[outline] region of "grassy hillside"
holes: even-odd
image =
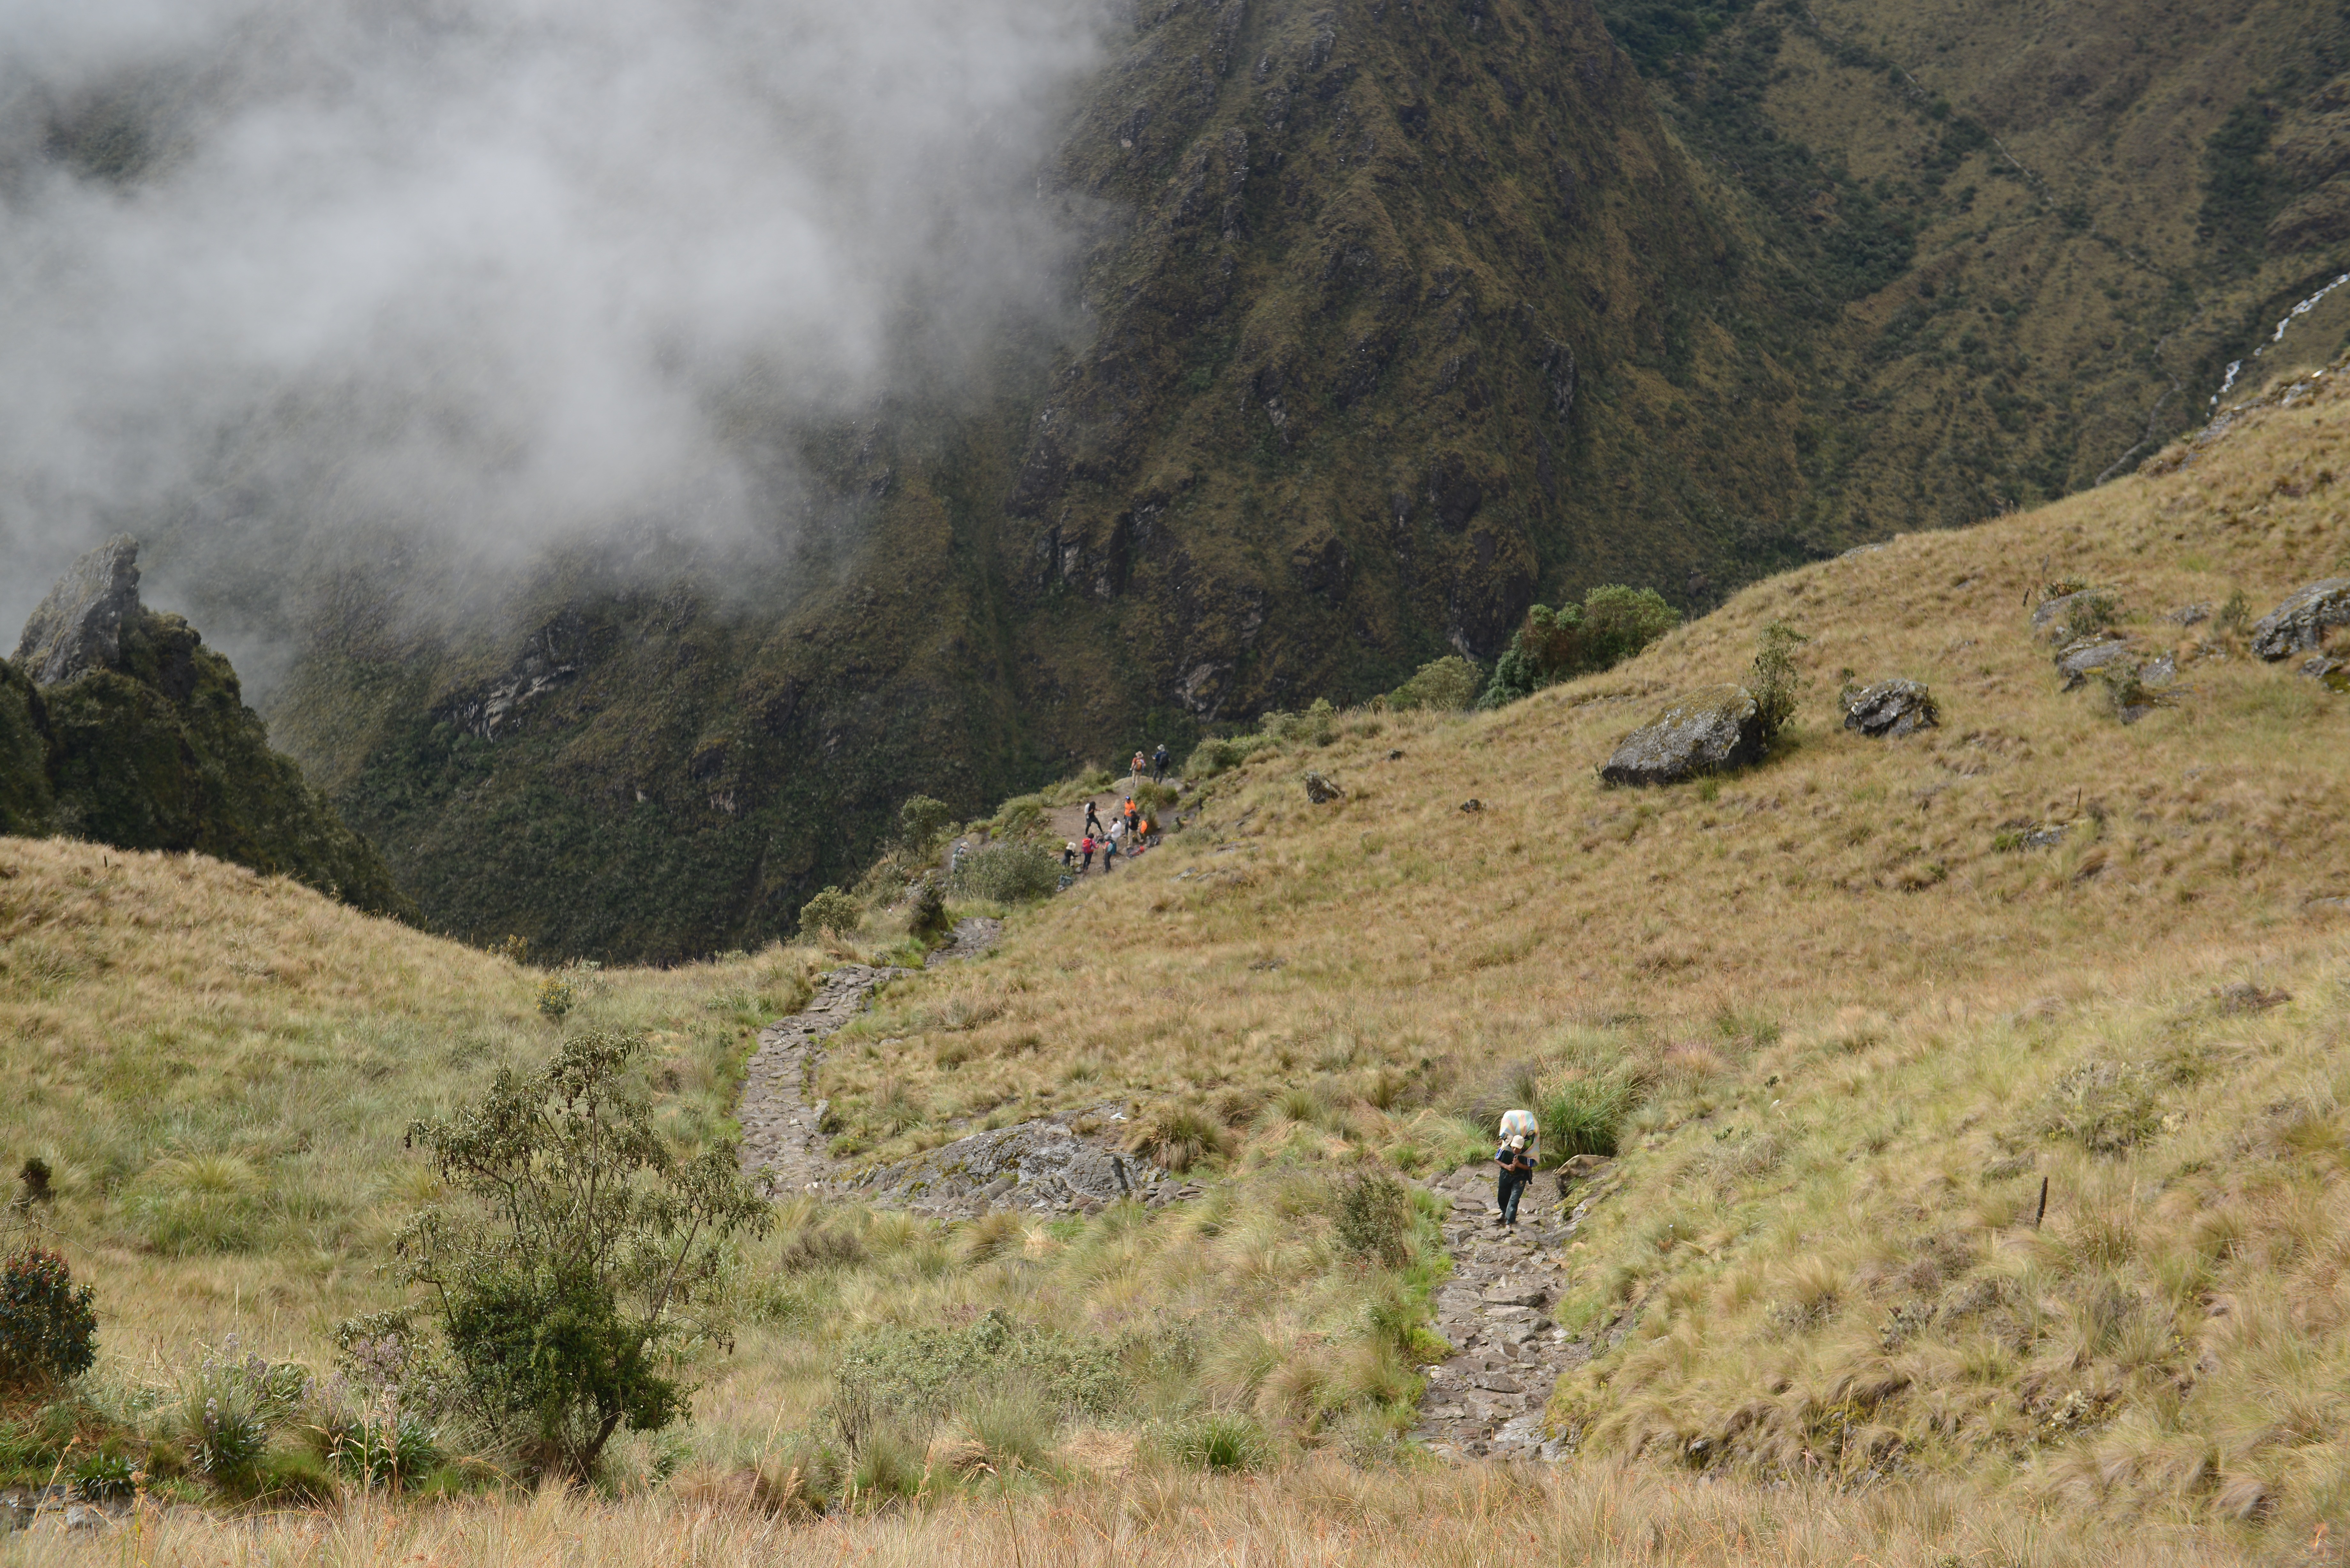
[[[1273,747],[1207,790],[1201,822],[1138,866],[1051,903],[985,965],[926,980],[857,1028],[872,1045],[830,1057],[822,1089],[878,1158],[945,1136],[941,1123],[1127,1096],[1157,1126],[1203,1115],[1243,1134],[1243,1167],[1381,1158],[1411,1170],[1461,1147],[1456,1111],[1523,1095],[1634,1100],[1605,1194],[1566,1257],[1575,1281],[1561,1320],[1598,1333],[1603,1354],[1562,1386],[1552,1417],[1584,1449],[1757,1477],[1962,1471],[2118,1514],[2308,1528],[2340,1507],[2339,1206],[2350,786],[2340,767],[2350,705],[2293,667],[2251,660],[2225,616],[2178,628],[2168,612],[2244,595],[2255,610],[2350,562],[2331,472],[2350,470],[2343,395],[2303,391],[2136,480],[1963,533],[1923,535],[1762,583],[1622,669],[1465,722],[1359,713],[1322,747]],[[1813,691],[1792,744],[1755,772],[1663,792],[1603,791],[1592,767],[1670,691],[1737,675],[1767,621],[1797,627]],[[2068,577],[2106,587],[2133,637],[2177,651],[2178,686],[2129,725],[2099,686],[2064,693],[2028,618],[2038,590]],[[1830,726],[1833,688],[1896,674],[1932,683],[1942,727],[1900,742],[1872,742]],[[1345,802],[1310,806],[1298,780],[1309,765],[1348,790]]]
[[[30,1157],[51,1168],[54,1199],[29,1210],[39,1230],[64,1240],[101,1292],[107,1354],[129,1366],[241,1327],[316,1355],[334,1321],[377,1302],[384,1243],[432,1181],[400,1146],[410,1118],[440,1114],[480,1092],[501,1064],[536,1061],[556,1035],[535,1007],[540,977],[513,962],[353,910],[292,882],[194,855],[126,853],[64,840],[0,839],[0,1033],[11,1044],[0,1064],[0,1147],[11,1175]],[[671,1130],[691,1141],[715,1127],[750,1023],[797,1005],[805,994],[796,959],[780,952],[761,962],[582,978],[578,1020],[651,1030]]]
[[[684,1534],[718,1557],[794,1538],[790,1496],[855,1509],[921,1500],[894,1520],[819,1527],[884,1557],[1002,1561],[971,1500],[1079,1562],[1099,1544],[1182,1563],[1211,1553],[1191,1521],[1305,1560],[1384,1560],[1368,1527],[1424,1543],[1493,1528],[1495,1487],[1534,1545],[1626,1561],[1846,1561],[1866,1542],[1887,1560],[2280,1560],[2343,1508],[2345,1040],[2350,1027],[2349,701],[2285,664],[2247,658],[2241,613],[2350,565],[2333,475],[2350,471],[2340,371],[2275,395],[2119,484],[1967,531],[1917,535],[1762,582],[1617,670],[1469,719],[1355,710],[1300,727],[1196,792],[1197,816],[1161,849],[1014,917],[994,957],[907,978],[835,1041],[816,1085],[858,1158],[881,1158],[1049,1108],[1117,1107],[1140,1145],[1191,1159],[1208,1193],[1170,1210],[946,1225],[801,1200],[727,1263],[733,1348],[702,1347],[694,1428],[624,1447],[610,1480],[636,1501],[356,1511],[326,1534],[284,1525],[290,1555],[511,1557],[556,1535],[625,1562]],[[211,861],[0,841],[0,1015],[14,1041],[5,1144],[51,1164],[58,1195],[31,1213],[100,1287],[106,1353],[78,1420],[150,1441],[182,1417],[172,1380],[231,1328],[320,1365],[334,1319],[385,1302],[384,1239],[432,1187],[397,1131],[552,1045],[532,971]],[[1412,1421],[1440,1258],[1430,1196],[1393,1214],[1392,1248],[1361,1246],[1359,1177],[1474,1159],[1491,1111],[1523,1098],[1582,1116],[1601,1165],[1553,1314],[1591,1348],[1548,1413],[1578,1462],[1556,1480],[1429,1481],[1392,1441]],[[650,1030],[643,1087],[681,1145],[718,1137],[751,1029],[798,1002],[827,952],[778,949],[705,966],[566,972],[583,998],[568,1024]],[[1769,623],[1794,626],[1811,692],[1782,749],[1753,771],[1656,792],[1602,791],[1593,766],[1670,693],[1739,674]],[[2178,666],[2169,687],[2063,691],[2030,613],[2046,587],[2101,587],[2127,634]],[[1898,673],[1933,685],[1940,727],[1876,742],[1829,723],[1834,686]],[[1216,1454],[1278,1468],[1274,1489],[1191,1479]],[[54,1453],[12,1420],[0,1436],[19,1466]],[[172,1539],[210,1551],[215,1529],[182,1520]],[[1347,792],[1309,805],[1308,767]]]

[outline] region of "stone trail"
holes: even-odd
[[[847,964],[824,975],[811,1002],[796,1014],[762,1031],[739,1098],[737,1118],[743,1129],[741,1167],[773,1197],[811,1191],[941,1218],[970,1218],[996,1209],[1037,1213],[1091,1212],[1129,1197],[1155,1208],[1201,1192],[1099,1134],[1124,1122],[1117,1106],[1064,1113],[971,1135],[895,1164],[856,1170],[829,1155],[829,1137],[821,1128],[827,1105],[812,1095],[826,1041],[867,1005],[878,985],[913,971]],[[951,941],[929,955],[930,966],[982,957],[1001,938],[1002,921],[974,917],[959,923]]]
[[[1563,1172],[1576,1202],[1570,1212],[1555,1200],[1541,1201],[1530,1188],[1517,1228],[1499,1227],[1492,1168],[1468,1167],[1429,1184],[1453,1202],[1443,1226],[1455,1272],[1436,1293],[1437,1328],[1457,1353],[1440,1366],[1421,1369],[1429,1380],[1414,1437],[1440,1457],[1458,1461],[1485,1458],[1560,1458],[1559,1447],[1544,1435],[1542,1418],[1558,1376],[1596,1354],[1595,1336],[1571,1337],[1549,1317],[1567,1281],[1562,1251],[1591,1208],[1609,1189],[1600,1179],[1607,1163],[1583,1157]],[[1537,1181],[1549,1188],[1555,1179],[1547,1173]]]

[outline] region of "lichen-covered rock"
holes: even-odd
[[[1760,760],[1764,746],[1761,718],[1755,697],[1741,685],[1726,684],[1699,690],[1677,700],[1650,722],[1626,737],[1599,772],[1604,783],[1617,785],[1663,784],[1750,764]]]
[[[2251,651],[2262,659],[2273,661],[2317,649],[2329,628],[2350,623],[2350,576],[2313,583],[2295,592],[2252,627],[2250,638]]]
[[[24,628],[15,661],[36,684],[47,686],[61,682],[91,670],[111,667],[118,660],[122,626],[140,614],[136,541],[120,535],[78,559],[36,608]]]
[[[1926,684],[1913,680],[1895,679],[1877,682],[1855,691],[1846,702],[1844,727],[1872,738],[1897,738],[1939,724],[1939,711]]]
[[[865,1202],[939,1217],[970,1218],[996,1209],[1047,1213],[1093,1210],[1130,1199],[1154,1207],[1200,1190],[1173,1183],[1164,1169],[1071,1127],[1071,1114],[973,1134],[905,1160],[865,1171],[846,1183],[846,1191]],[[1115,1106],[1104,1106],[1093,1116],[1112,1114]]]
[[[1307,772],[1304,778],[1305,788],[1310,803],[1319,805],[1345,798],[1345,791],[1317,772]]]
[[[2131,647],[2126,640],[2116,639],[2089,639],[2074,643],[2060,650],[2055,660],[2057,670],[2064,678],[2063,690],[2070,691],[2085,684],[2089,676],[2126,662],[2132,658]]]
[[[2339,692],[2350,692],[2350,660],[2321,654],[2305,661],[2300,668],[2300,673],[2317,681],[2329,690]]]

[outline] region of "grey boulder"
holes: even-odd
[[[2273,661],[2317,649],[2330,628],[2350,623],[2350,576],[2316,582],[2296,591],[2251,628],[2250,650],[2262,659]]]
[[[1663,784],[1759,762],[1763,749],[1762,721],[1755,698],[1742,686],[1724,684],[1690,692],[1668,706],[1655,720],[1624,738],[1599,773],[1604,783],[1616,785]]]
[[[2072,644],[2059,652],[2055,660],[2057,670],[2064,678],[2063,690],[2069,691],[2083,686],[2090,675],[2102,671],[2112,666],[2127,662],[2131,657],[2130,645],[2125,640],[2091,639]]]
[[[2033,632],[2059,643],[2073,639],[2076,612],[2097,610],[2102,612],[2101,618],[2110,619],[2113,609],[2113,597],[2105,590],[2091,588],[2044,600],[2033,608],[2031,623]]]
[[[1305,789],[1310,802],[1317,805],[1345,798],[1345,791],[1318,772],[1307,772],[1304,779]]]
[[[39,686],[66,681],[90,670],[110,667],[119,657],[121,625],[140,612],[136,541],[120,535],[78,559],[36,609],[26,624],[15,661]]]
[[[1877,682],[1854,691],[1845,703],[1844,727],[1872,738],[1897,738],[1939,724],[1939,711],[1926,684],[1913,680],[1895,679]]]

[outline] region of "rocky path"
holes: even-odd
[[[740,1154],[743,1169],[774,1197],[816,1189],[833,1178],[838,1164],[827,1153],[827,1137],[819,1129],[827,1103],[810,1099],[823,1042],[865,1008],[878,984],[912,971],[901,969],[851,964],[824,974],[810,1002],[794,1016],[760,1031],[758,1048],[750,1059],[736,1113],[743,1133]]]
[[[1455,1273],[1437,1293],[1438,1330],[1457,1350],[1441,1366],[1422,1369],[1429,1384],[1413,1436],[1442,1458],[1558,1458],[1556,1445],[1544,1440],[1541,1419],[1558,1376],[1594,1355],[1592,1340],[1570,1337],[1549,1318],[1567,1279],[1562,1251],[1589,1210],[1607,1192],[1600,1162],[1584,1162],[1569,1174],[1576,1206],[1563,1213],[1548,1172],[1529,1190],[1516,1228],[1499,1227],[1491,1168],[1468,1167],[1430,1185],[1453,1201],[1443,1229]]]

